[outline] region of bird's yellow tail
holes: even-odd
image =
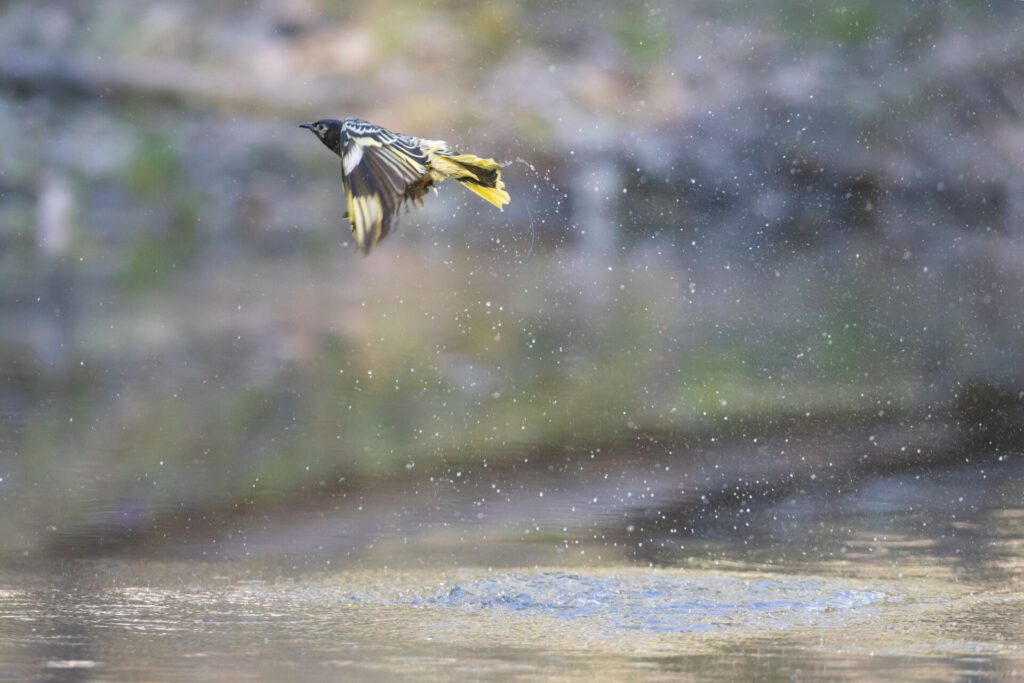
[[[457,180],[468,189],[500,209],[510,201],[510,197],[501,178],[500,165],[492,159],[483,159],[470,154],[450,155],[437,154],[431,158],[431,169],[443,176]]]

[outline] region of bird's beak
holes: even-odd
[[[313,130],[314,125],[313,122],[307,122],[299,125],[300,128],[304,128],[306,129]]]

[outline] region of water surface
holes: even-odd
[[[704,511],[677,494],[677,509],[690,509],[685,542],[674,525],[653,525],[644,520],[678,514],[667,505],[668,494],[613,495],[584,481],[595,509],[582,515],[576,490],[542,468],[503,478],[521,502],[493,507],[479,501],[480,483],[466,470],[451,484],[428,488],[431,505],[416,505],[420,479],[410,488],[321,507],[313,503],[290,515],[248,518],[223,542],[146,544],[144,554],[121,553],[108,559],[31,558],[10,562],[0,577],[0,675],[5,680],[274,680],[414,678],[426,680],[623,678],[648,680],[724,676],[740,679],[951,679],[1014,678],[1024,671],[1023,506],[1007,507],[1005,491],[1021,491],[1021,468],[1010,458],[987,464],[991,489],[977,489],[969,505],[949,495],[977,470],[965,466],[929,476],[894,474],[876,477],[844,496],[806,491],[795,500],[783,495],[766,505],[744,501],[739,512],[721,504]],[[642,481],[646,458],[636,458],[621,481]]]

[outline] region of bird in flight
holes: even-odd
[[[342,184],[348,207],[347,215],[357,247],[365,254],[389,233],[399,210],[406,201],[411,200],[422,206],[423,198],[435,183],[450,177],[500,209],[510,201],[509,193],[505,191],[499,164],[492,159],[455,153],[442,141],[425,139],[393,132],[358,118],[347,118],[343,120],[327,119],[304,123],[299,126],[311,131],[342,160]]]

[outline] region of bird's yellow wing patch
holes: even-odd
[[[348,215],[356,245],[365,254],[390,232],[393,222],[402,203],[407,199],[418,195],[413,189],[422,184],[427,176],[424,156],[418,148],[368,136],[352,137],[342,154],[342,182],[348,206]]]

